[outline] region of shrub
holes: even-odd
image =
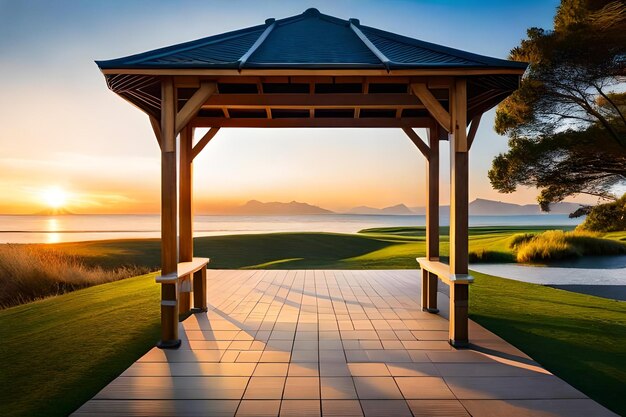
[[[514,259],[510,253],[508,253],[483,249],[471,251],[470,250],[468,259],[470,263],[503,263],[513,262]]]
[[[528,242],[534,238],[535,238],[536,234],[532,233],[519,233],[521,234],[516,234],[512,236],[509,245],[510,248],[515,249],[520,245]]]
[[[621,198],[616,201],[604,204],[601,204],[593,207],[583,223],[578,226],[576,230],[584,230],[602,232],[626,231],[626,192]]]
[[[626,245],[618,241],[602,238],[596,233],[576,230],[576,231],[567,232],[554,230],[542,233],[518,245],[517,250],[516,258],[518,262],[553,261],[584,256],[611,255],[626,254]]]
[[[61,294],[85,287],[143,274],[149,272],[148,268],[132,266],[106,270],[97,266],[86,266],[79,257],[59,252],[39,246],[33,245],[4,244],[0,246],[0,309],[28,302],[49,296]]]

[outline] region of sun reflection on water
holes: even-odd
[[[55,218],[49,218],[46,222],[46,243],[60,243],[61,237],[59,231],[59,221]]]

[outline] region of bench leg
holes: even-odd
[[[435,314],[439,312],[437,305],[437,300],[438,278],[436,275],[422,268],[422,310]]]
[[[206,266],[197,271],[193,273],[193,282],[194,304],[193,312],[204,312],[208,311],[207,300],[207,286],[206,277],[207,271]]]
[[[189,290],[181,291],[179,293],[179,314],[185,314],[190,311],[191,307],[191,294],[190,287]],[[189,282],[183,284],[189,287],[190,286]]]
[[[180,347],[181,343],[178,333],[178,283],[169,283],[167,284],[161,284],[161,290],[162,294],[161,299],[161,323],[162,327],[161,332],[161,339],[158,343],[157,346],[162,349],[174,349]]]
[[[450,287],[450,307],[449,330],[450,344],[455,347],[467,347],[469,343],[468,336],[468,329],[469,285],[465,284],[452,284]]]

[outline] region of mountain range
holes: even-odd
[[[375,208],[367,206],[358,206],[343,212],[336,212],[306,203],[294,201],[288,203],[278,202],[262,202],[255,200],[251,200],[240,206],[232,208],[225,214],[236,215],[305,215],[330,214],[390,215],[425,215],[425,207],[407,207],[404,203],[382,208]],[[537,204],[530,204],[522,205],[478,198],[469,203],[469,215],[533,215],[542,213]],[[568,214],[579,208],[582,204],[572,203],[559,203],[551,205],[551,214]],[[440,215],[448,216],[450,209],[448,205],[442,205],[440,209]]]

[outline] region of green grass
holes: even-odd
[[[159,286],[154,283],[154,273],[80,290],[67,294],[0,311],[0,334],[2,338],[0,345],[0,402],[3,416],[66,416],[96,393],[154,345],[159,336],[160,298]]]
[[[626,415],[626,403],[623,398],[626,384],[626,303],[495,277],[473,272],[476,281],[470,288],[470,316],[474,320],[525,352],[549,370],[592,398],[621,415]]]
[[[148,275],[92,287],[56,297],[0,311],[0,358],[0,400],[4,415],[66,415],[92,396],[152,346],[158,338],[159,302],[159,286]],[[619,413],[626,414],[626,405],[621,403],[617,392],[626,384],[626,304],[475,273],[476,281],[471,288],[471,317],[512,343],[574,386]],[[287,233],[199,238],[195,240],[196,255],[212,257],[212,268],[326,268],[349,269],[378,268],[416,268],[415,257],[424,255],[424,228],[395,228],[383,230],[368,230],[355,236],[324,233]],[[55,244],[54,249],[81,257],[86,264],[113,267],[135,263],[156,267],[159,262],[159,243],[155,239]],[[515,233],[542,233],[546,228],[473,228],[470,232],[471,249],[513,255],[509,245]],[[606,236],[615,240],[625,239],[626,233],[613,233]],[[446,256],[448,239],[445,234],[442,238],[442,254]]]

